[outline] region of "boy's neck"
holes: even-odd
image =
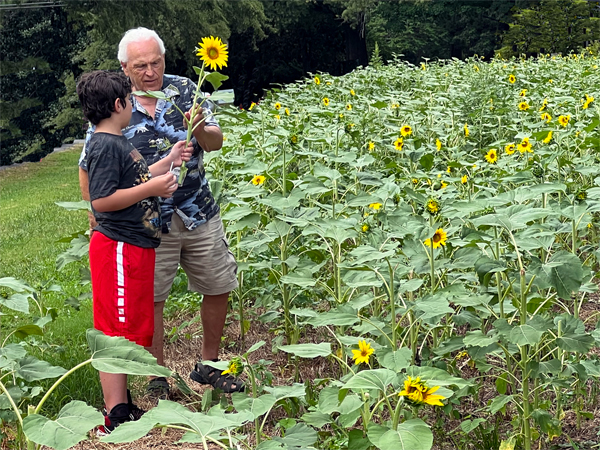
[[[116,118],[114,113],[112,114],[114,115],[99,122],[96,126],[95,132],[101,132],[116,135],[122,135],[121,125],[121,121]]]

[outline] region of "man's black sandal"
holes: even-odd
[[[243,392],[245,388],[243,381],[228,374],[222,375],[222,371],[213,367],[199,363],[197,363],[194,369],[190,374],[191,379],[201,384],[209,384],[214,388],[219,389],[225,393],[239,392]]]
[[[149,381],[147,388],[147,391],[150,396],[155,398],[164,400],[168,399],[170,391],[170,387],[168,382],[165,377],[156,377]]]

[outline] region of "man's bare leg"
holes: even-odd
[[[213,360],[218,359],[220,345],[226,319],[228,304],[229,292],[223,294],[211,296],[207,295],[203,296],[201,311],[201,315],[203,330],[202,358],[205,360]]]

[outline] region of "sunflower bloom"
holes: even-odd
[[[351,109],[352,111],[352,106],[349,102],[346,106],[346,109],[350,111]]]
[[[515,147],[516,147],[514,143],[510,143],[505,146],[505,152],[509,155],[511,155],[515,153]]]
[[[485,156],[486,161],[491,164],[493,164],[497,162],[498,158],[498,154],[496,149],[490,149]]]
[[[552,119],[551,115],[548,113],[542,113],[540,117],[542,117],[540,118],[546,122],[546,123],[550,123]]]
[[[314,77],[314,82],[316,85],[320,85],[321,81],[319,77]]]
[[[356,94],[354,90],[355,89],[350,89],[350,94],[353,96],[357,95]]]
[[[594,97],[592,96],[588,96],[586,93],[585,95],[586,99],[582,107],[584,109],[588,109],[589,105],[594,101]]]
[[[227,369],[220,374],[223,375],[229,374],[235,377],[239,376],[243,371],[244,367],[242,360],[240,357],[234,357],[229,363],[229,365]]]
[[[290,114],[290,109],[286,107],[285,109],[285,113],[288,117]]]
[[[510,74],[508,78],[508,81],[512,84],[514,84],[516,81],[516,77],[512,74]]]
[[[432,244],[434,249],[447,245],[446,244],[447,238],[447,234],[442,228],[438,228],[434,234],[432,238],[429,238],[424,241],[424,244],[431,248]]]
[[[446,398],[445,396],[434,394],[441,386],[437,386],[430,388],[418,377],[413,379],[410,375],[404,383],[404,389],[397,395],[406,397],[408,401],[416,405],[423,404],[428,404],[434,406],[443,406],[442,400]]]
[[[370,203],[368,207],[376,211],[380,210],[382,206],[382,204],[380,203]]]
[[[564,127],[566,127],[568,124],[570,120],[570,115],[561,115],[558,120],[560,124]]]
[[[525,137],[527,138],[523,138],[522,142],[518,144],[518,149],[520,153],[530,152],[531,153],[533,152],[532,148],[532,144],[530,143],[529,138]]]
[[[326,97],[322,100],[325,107],[329,106],[330,102],[329,98]]]
[[[412,128],[408,125],[403,125],[400,131],[403,137],[406,137],[411,135],[412,133]]]
[[[266,177],[262,175],[255,175],[252,180],[251,179],[253,185],[259,186],[265,183]]]
[[[527,92],[527,89],[522,89],[519,94],[520,97],[525,97]]]
[[[468,180],[468,176],[467,175],[463,175],[461,178],[461,182],[462,184],[466,184]]]
[[[280,110],[282,106],[281,103],[277,102],[276,102],[274,106],[276,110]]]
[[[548,104],[548,100],[549,99],[545,98],[539,110],[540,112],[542,111],[546,108]]]
[[[551,142],[553,136],[553,132],[551,131],[549,131],[547,137],[543,139],[543,143],[548,144]]]
[[[209,36],[211,37],[202,38],[202,42],[198,44],[201,48],[197,49],[197,54],[204,63],[204,65],[211,68],[211,70],[216,70],[217,66],[220,69],[227,66],[228,54],[227,47],[221,40],[219,37]]]
[[[465,137],[469,137],[470,133],[468,126],[468,125],[466,122],[464,126],[464,131]]]
[[[363,224],[361,228],[362,232],[366,232],[365,233],[369,230],[369,225],[367,224]]]
[[[441,206],[437,200],[433,199],[429,199],[426,204],[425,208],[429,214],[430,213],[432,215],[436,215],[440,212]]]
[[[353,359],[356,365],[363,363],[368,363],[369,361],[370,355],[374,353],[374,349],[365,340],[361,340],[358,344],[359,348],[358,350],[352,349],[353,356],[352,360]]]
[[[436,147],[438,151],[441,150],[442,146],[442,142],[438,139],[436,139]]]
[[[519,110],[523,111],[527,111],[530,107],[528,103],[526,102],[520,102],[518,106]]]
[[[375,146],[375,143],[371,141],[369,141],[368,145],[368,149],[370,152],[374,150]]]
[[[394,142],[394,146],[397,151],[402,151],[404,143],[403,144],[403,139],[404,138],[400,137]]]

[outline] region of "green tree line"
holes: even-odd
[[[95,69],[120,69],[116,57],[117,45],[123,33],[132,27],[143,26],[157,30],[166,43],[166,72],[193,76],[192,65],[199,65],[194,49],[202,36],[216,35],[229,42],[230,64],[224,71],[230,78],[224,87],[234,89],[236,104],[245,107],[260,98],[268,88],[293,81],[319,71],[340,75],[367,63],[377,44],[382,61],[400,57],[416,65],[424,58],[466,58],[475,54],[489,58],[498,52],[504,57],[575,51],[598,39],[600,8],[599,3],[585,0],[477,0],[465,1],[443,0],[290,0],[286,1],[260,0],[227,1],[223,0],[133,0],[125,2],[117,0],[1,0],[0,5],[0,63],[1,67],[0,118],[0,165],[27,160],[37,160],[65,141],[82,136],[85,125],[75,94],[75,82],[83,72]]]

